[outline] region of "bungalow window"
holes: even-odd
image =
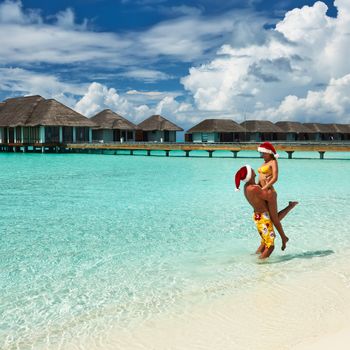
[[[202,133],[202,142],[207,142],[208,140],[208,134],[206,133]]]

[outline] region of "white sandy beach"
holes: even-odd
[[[350,339],[350,326],[345,328],[338,332],[318,337],[315,339],[308,341],[306,341],[293,348],[293,350],[327,350],[332,349],[341,350],[345,350],[349,349]]]
[[[315,272],[311,270],[294,279],[285,278],[283,282],[275,283],[273,275],[265,274],[262,288],[240,292],[190,307],[184,312],[161,316],[147,320],[141,325],[128,329],[114,329],[98,339],[79,339],[80,347],[76,344],[66,344],[65,349],[117,349],[134,350],[138,349],[157,350],[209,349],[260,350],[320,350],[332,348],[338,350],[348,349],[350,341],[350,272],[347,258],[343,257],[333,264]]]

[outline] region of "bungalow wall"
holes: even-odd
[[[23,127],[19,126],[14,128],[10,127],[6,127],[0,128],[0,143],[32,143],[39,142],[39,127]]]
[[[88,127],[77,127],[55,126],[47,126],[25,127],[18,126],[14,128],[8,127],[0,128],[0,143],[21,143],[25,144],[42,143],[54,143],[82,142],[91,142],[92,130]]]
[[[268,133],[252,132],[248,132],[245,134],[247,134],[246,138],[250,141],[259,142],[267,141],[271,141],[282,140],[283,138],[283,134],[279,133]]]
[[[135,141],[135,132],[132,130],[109,129],[99,129],[97,130],[93,130],[93,136],[92,136],[94,141],[112,142],[131,141]]]
[[[92,131],[92,137],[93,141],[114,142],[113,141],[113,129],[98,129]]]
[[[227,142],[227,143],[243,141],[244,135],[243,133],[225,132],[226,133],[221,133],[219,134],[220,142]]]
[[[143,132],[143,141],[147,141],[152,142],[156,141],[159,142],[176,142],[176,131],[166,131],[168,130],[163,131],[157,130],[153,130],[155,131],[151,131]]]
[[[309,139],[313,141],[326,141],[335,140],[339,140],[339,139],[335,133],[311,133],[307,135],[309,135]]]
[[[306,141],[310,140],[310,138],[309,134],[305,133],[300,133],[288,132],[290,133],[281,134],[278,140],[283,140],[291,142],[298,141]]]
[[[220,138],[219,133],[215,132],[206,132],[208,133],[202,132],[195,132],[193,133],[192,134],[192,141],[195,142],[220,142]]]

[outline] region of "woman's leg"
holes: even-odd
[[[290,201],[287,207],[286,207],[280,211],[278,213],[278,217],[281,222],[282,220],[298,203],[297,201]]]
[[[281,250],[285,250],[286,246],[286,242],[287,243],[289,239],[285,234],[279,218],[277,206],[277,193],[274,191],[272,191],[271,196],[271,200],[268,201],[268,206],[270,217],[280,236],[282,241],[282,245]],[[283,217],[288,213],[282,213]]]

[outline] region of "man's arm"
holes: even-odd
[[[254,192],[254,196],[255,195],[260,198],[266,201],[269,201],[271,196],[270,193],[271,191],[264,190],[258,185],[254,185],[253,189],[252,187],[252,192]]]

